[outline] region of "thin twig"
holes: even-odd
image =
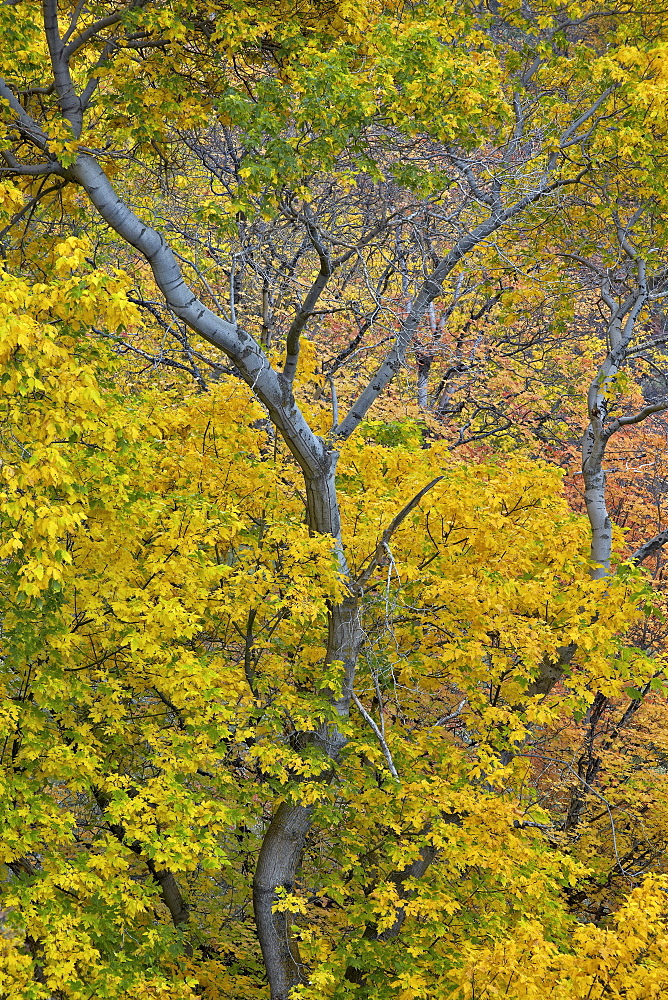
[[[366,710],[355,693],[353,691],[352,698],[361,715],[373,731],[378,740],[391,773],[394,778],[399,781],[399,776],[397,772],[388,746],[381,731],[371,716]]]

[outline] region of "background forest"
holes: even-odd
[[[129,0],[5,0],[0,6],[0,596],[3,648],[0,676],[0,994],[10,1000],[584,1000],[665,998],[668,993],[668,629],[663,579],[668,487],[668,12],[655,0],[569,3],[449,0]]]

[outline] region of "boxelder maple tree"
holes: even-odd
[[[18,0],[2,6],[2,349],[3,881],[2,991],[13,997],[329,997],[662,996],[668,984],[663,817],[646,781],[640,788],[621,746],[644,698],[661,722],[662,649],[630,640],[652,611],[652,592],[633,564],[613,567],[602,471],[604,448],[584,450],[593,534],[563,499],[560,470],[526,452],[459,458],[443,438],[425,448],[418,424],[391,419],[409,351],[423,355],[426,324],[457,318],[467,296],[486,314],[528,294],[531,273],[556,283],[558,249],[598,274],[610,317],[609,357],[591,391],[589,441],[607,442],[617,378],[664,279],[647,236],[661,235],[666,193],[655,170],[665,129],[665,27],[656,11],[545,4],[540,12],[461,4],[99,3]],[[625,250],[624,268],[594,250],[593,204]],[[314,345],[335,316],[348,336],[323,370]],[[146,385],[128,361],[141,356],[175,374]],[[661,770],[661,741],[634,728],[634,744]],[[583,920],[584,902],[602,896],[597,920]],[[585,748],[573,765],[567,759],[583,724]],[[568,220],[574,217],[583,240],[574,250]]]

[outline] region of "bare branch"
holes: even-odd
[[[318,301],[333,271],[331,257],[323,242],[313,219],[310,208],[306,206],[304,219],[309,237],[320,261],[320,270],[291,325],[287,335],[286,344],[286,354],[283,375],[291,384],[294,380],[297,370],[300,345],[300,336]]]
[[[491,207],[495,207],[495,201],[493,197],[481,189],[477,181],[469,163],[460,159],[455,154],[450,154],[450,158],[455,165],[462,173],[465,177],[471,191],[477,200]]]
[[[47,188],[42,187],[38,193],[31,199],[27,203],[23,208],[14,215],[10,221],[0,232],[0,240],[2,240],[9,231],[27,214],[34,210],[39,201],[48,195],[62,189],[67,182],[62,181]]]
[[[78,0],[78,1],[72,14],[68,28],[63,36],[63,43],[66,43],[73,33],[79,20],[81,14],[86,4],[86,0]]]
[[[369,565],[355,582],[358,587],[363,587],[369,579],[380,562],[393,534],[405,519],[416,507],[427,493],[445,477],[439,476],[423,487],[395,517],[384,531],[372,556]]]
[[[41,128],[24,109],[13,92],[6,83],[4,78],[0,78],[0,97],[8,103],[17,116],[17,126],[22,135],[43,152],[46,152],[48,138]],[[12,159],[17,167],[21,166],[7,151],[3,151],[3,157],[7,163]],[[53,172],[63,172],[59,164],[53,163]]]
[[[603,92],[595,102],[566,129],[562,132],[559,141],[561,149],[573,144],[569,140],[573,137],[579,127],[592,117],[598,109],[617,88],[617,85],[613,85]],[[575,142],[580,141],[580,138],[576,138]]]
[[[117,194],[97,161],[88,154],[80,154],[76,164],[67,171],[79,182],[102,217],[112,229],[146,258],[170,309],[193,330],[228,356],[238,369],[242,377],[268,409],[274,422],[306,475],[318,478],[329,463],[324,444],[310,429],[292,394],[286,392],[285,380],[275,372],[260,345],[247,333],[209,310],[188,285],[174,256],[164,237],[133,213]],[[337,525],[332,533],[337,537],[340,531]]]
[[[613,422],[608,432],[608,437],[621,427],[639,423],[654,414],[668,410],[668,400],[662,402],[646,406],[635,414],[619,418]]]
[[[78,35],[76,38],[65,47],[64,52],[65,59],[69,60],[74,53],[84,45],[93,37],[98,34],[106,28],[112,26],[120,21],[125,13],[134,7],[143,6],[143,3],[136,3],[130,5],[122,10],[99,20],[95,22]]]
[[[207,280],[193,261],[187,259],[174,250],[175,257],[188,266],[191,267],[206,289],[210,296],[218,312],[222,314],[224,311],[222,306]]]
[[[404,363],[406,352],[431,301],[441,294],[444,280],[464,258],[470,252],[514,217],[551,192],[570,185],[578,184],[588,171],[587,166],[572,178],[560,178],[549,184],[549,178],[554,167],[551,162],[537,187],[501,212],[493,211],[485,221],[461,238],[423,283],[413,302],[408,316],[402,323],[391,350],[353,404],[333,435],[337,440],[345,440],[352,434],[380,394],[396,375]]]
[[[378,740],[386,760],[389,769],[392,775],[396,780],[400,780],[394,764],[392,756],[386,741],[380,729],[372,717],[366,710],[356,694],[353,691],[352,699],[360,713],[373,731]]]
[[[636,549],[630,558],[632,562],[638,565],[651,555],[655,553],[665,545],[668,541],[668,529],[665,529]]]

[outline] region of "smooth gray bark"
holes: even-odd
[[[256,868],[253,885],[253,901],[256,925],[273,1000],[286,1000],[293,985],[303,980],[302,965],[297,947],[290,934],[291,913],[274,912],[274,907],[278,900],[277,889],[284,889],[290,894],[293,889],[306,837],[310,829],[313,807],[284,803],[278,808],[264,837]]]
[[[668,541],[668,529],[664,529],[651,539],[646,542],[637,549],[631,556],[632,561],[638,564],[642,563],[648,557],[661,549]]]
[[[604,463],[607,444],[613,434],[626,424],[638,422],[636,417],[614,418],[609,415],[610,400],[614,392],[614,381],[625,362],[629,345],[634,335],[637,319],[648,300],[644,261],[638,261],[637,285],[622,301],[615,301],[610,294],[608,281],[601,290],[602,299],[609,311],[607,330],[608,353],[589,389],[587,399],[589,422],[582,442],[582,471],[585,487],[585,503],[591,531],[590,572],[593,579],[601,579],[609,573],[612,550],[612,525],[606,503],[606,479]]]
[[[260,345],[241,328],[226,321],[206,307],[186,282],[177,261],[163,236],[136,216],[116,193],[99,164],[91,156],[81,155],[70,172],[85,191],[101,216],[114,231],[142,254],[150,265],[156,282],[171,310],[194,331],[227,355],[268,411],[308,480],[316,481],[328,475],[330,461],[324,442],[312,432],[295,401],[289,380],[273,369]]]

